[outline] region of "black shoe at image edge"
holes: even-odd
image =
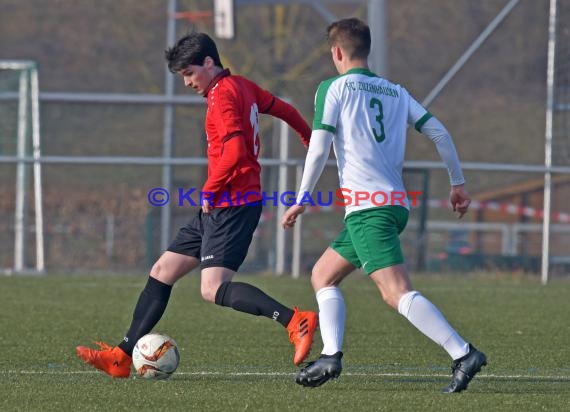
[[[337,378],[340,376],[342,369],[342,365],[341,361],[343,354],[342,352],[338,352],[333,355],[322,355],[316,360],[310,363],[299,371],[295,380],[297,384],[307,387],[316,387],[320,386],[329,380]]]
[[[470,382],[481,369],[481,367],[487,365],[486,355],[469,344],[469,351],[467,355],[455,361],[452,366],[452,381],[448,386],[442,389],[442,393],[454,393],[464,391]]]

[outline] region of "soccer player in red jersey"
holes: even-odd
[[[260,143],[258,113],[268,114],[284,120],[296,131],[304,145],[308,146],[311,133],[310,127],[295,108],[246,78],[232,74],[222,66],[215,42],[205,33],[194,32],[179,39],[175,46],[165,51],[169,70],[182,76],[185,85],[206,98],[208,107],[205,122],[208,145],[208,177],[201,191],[212,195],[204,197],[201,209],[179,232],[166,251],[152,267],[148,280],[137,302],[130,327],[122,342],[116,348],[99,342],[100,351],[79,345],[76,349],[77,355],[86,362],[114,377],[126,377],[130,376],[132,351],[138,339],[151,331],[161,318],[167,306],[173,284],[195,268],[201,267],[201,296],[207,301],[239,311],[276,320],[287,329],[291,343],[295,346],[294,364],[299,365],[309,353],[318,320],[316,312],[288,308],[251,284],[231,281],[244,260],[262,211],[260,176],[261,167],[258,161]],[[240,197],[249,192],[246,200]]]

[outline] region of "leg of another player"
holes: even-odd
[[[465,389],[473,377],[480,371],[482,366],[486,365],[486,356],[464,340],[447,321],[436,306],[418,292],[413,289],[406,268],[402,263],[391,267],[380,269],[372,273],[370,277],[376,284],[385,302],[407,318],[416,328],[433,341],[444,348],[454,361],[452,381],[450,385],[442,390],[446,393],[460,392]]]
[[[247,283],[231,281],[236,272],[222,267],[210,267],[202,269],[201,280],[201,292],[204,299],[222,306],[230,307],[238,311],[258,316],[263,316],[277,321],[287,328],[291,342],[295,347],[295,353],[293,361],[297,366],[307,357],[311,347],[314,333],[318,323],[318,318],[316,313],[308,311],[301,311],[296,308],[292,309],[285,306],[256,287]]]
[[[312,271],[311,281],[316,294],[319,310],[319,321],[323,347],[320,357],[299,371],[295,379],[296,383],[308,387],[317,387],[332,379],[340,376],[342,369],[342,348],[345,324],[345,305],[342,293],[338,287],[342,280],[354,270],[355,266],[350,263],[332,248],[327,248],[315,265]]]
[[[203,298],[207,301],[223,306],[230,307],[238,311],[258,316],[264,316],[280,322],[285,328],[293,316],[293,311],[269,296],[255,286],[241,282],[231,282],[236,272],[227,268],[221,267],[208,267],[201,270],[201,293]]]
[[[134,310],[132,321],[128,331],[122,342],[118,345],[124,352],[130,356],[135,345],[138,339],[151,331],[161,318],[168,304],[173,284],[199,265],[199,260],[194,257],[167,251],[166,251],[151,268],[150,275],[144,288],[140,295]]]
[[[433,341],[444,348],[453,359],[457,359],[467,354],[469,350],[469,345],[450,325],[435,305],[417,291],[413,290],[411,282],[404,264],[400,264],[377,270],[369,276],[375,282],[385,302],[409,320],[416,328]]]
[[[93,349],[79,345],[76,349],[77,356],[87,363],[113,377],[124,378],[130,376],[133,349],[138,339],[151,331],[161,318],[167,306],[173,284],[199,264],[199,259],[167,251],[161,256],[152,269],[146,285],[140,295],[135,308],[132,321],[126,336],[118,346],[112,347],[104,343],[98,342],[100,350]]]
[[[316,298],[319,306],[319,320],[321,336],[323,341],[323,347],[322,354],[327,355],[332,355],[342,350],[345,322],[345,305],[343,296],[339,287],[338,287],[344,278],[354,271],[355,266],[350,263],[332,248],[327,248],[323,254],[316,263],[312,271],[311,282],[316,294]]]

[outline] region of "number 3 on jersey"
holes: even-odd
[[[250,117],[250,121],[253,131],[253,154],[257,157],[259,152],[260,146],[259,131],[258,108],[257,104],[255,103],[251,106]]]
[[[380,132],[374,127],[372,127],[372,132],[376,141],[380,142],[384,141],[386,137],[384,127],[383,120],[384,116],[382,104],[380,100],[376,98],[372,98],[370,101],[369,106],[372,110],[377,106],[377,113],[375,119],[379,126]]]

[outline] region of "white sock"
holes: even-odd
[[[326,287],[321,289],[316,293],[316,297],[319,308],[319,323],[320,331],[323,342],[323,349],[321,353],[327,355],[332,355],[342,350],[343,339],[345,324],[345,305],[342,293],[338,287]]]
[[[441,313],[431,302],[416,291],[412,291],[403,295],[400,299],[398,306],[399,313],[406,317],[416,328],[433,341],[443,347],[454,360],[458,359],[467,354],[469,350],[469,346],[458,333],[454,330]]]

